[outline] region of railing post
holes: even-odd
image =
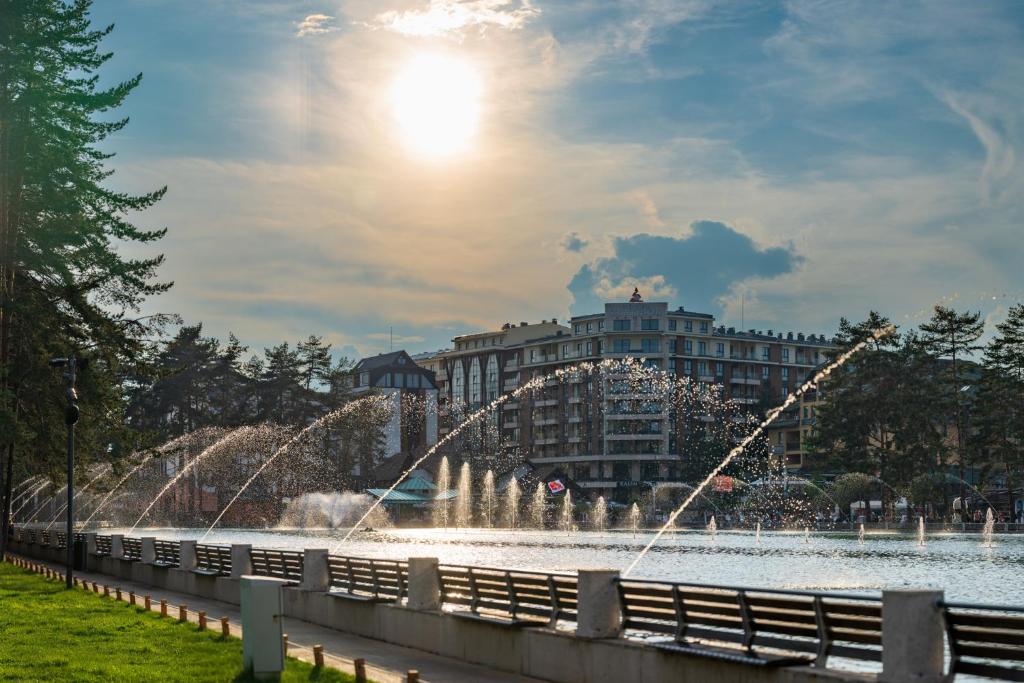
[[[251,575],[252,571],[251,544],[231,544],[231,578],[235,579],[239,579],[244,575]]]
[[[86,541],[87,555],[97,555],[97,534],[93,532],[89,532],[85,534]]]
[[[441,582],[438,568],[439,562],[437,558],[427,557],[408,558],[408,598],[407,605],[410,609],[421,610],[441,610]]]
[[[197,542],[194,540],[181,540],[179,547],[179,569],[187,571],[197,569],[198,563],[196,549]]]
[[[601,569],[579,569],[578,574],[578,613],[576,634],[581,637],[590,638],[614,638],[620,635],[621,615],[617,582],[619,570]]]
[[[141,540],[140,562],[144,564],[154,564],[156,561],[156,556],[155,537],[143,537]]]
[[[330,575],[327,549],[303,549],[302,580],[300,584],[300,589],[310,591],[325,592],[330,590]]]
[[[882,596],[882,655],[883,669],[879,680],[884,682],[913,681],[920,683],[938,683],[945,680],[943,669],[944,641],[943,619],[940,606],[943,595],[943,591],[927,590],[885,590]]]
[[[123,535],[119,534],[111,535],[111,548],[110,557],[116,559],[123,559],[124,557]]]

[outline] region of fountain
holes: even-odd
[[[42,510],[48,506],[53,510],[53,504],[67,488],[67,484],[56,491],[53,495],[49,497],[34,510],[31,516],[26,519],[25,524],[29,524],[35,520],[38,515],[42,512]]]
[[[864,523],[860,523],[858,531],[858,541],[859,545],[864,545],[865,537],[865,528]]]
[[[38,485],[35,489],[32,489],[30,493],[24,499],[19,507],[12,512],[12,516],[16,516],[24,508],[44,489],[54,483],[48,480]]]
[[[634,539],[636,537],[640,519],[640,511],[635,501],[630,508],[629,518]]]
[[[507,509],[508,525],[510,529],[516,529],[518,522],[518,511],[522,493],[517,481],[513,476],[509,482],[506,495],[507,503]]]
[[[919,520],[917,538],[917,543],[919,547],[925,546],[925,524],[924,517],[920,515]]]
[[[493,527],[494,523],[495,493],[495,482],[493,470],[489,469],[485,473],[483,485],[483,506],[482,513],[484,526],[488,528]]]
[[[200,540],[203,541],[217,525],[226,513],[262,472],[281,455],[287,452],[307,436],[316,430],[335,423],[339,419],[363,407],[388,407],[388,396],[369,396],[351,402],[338,409],[319,418],[305,427],[283,445],[276,449],[242,486],[236,494],[220,512]],[[363,522],[377,507],[379,500],[374,502],[359,523]],[[257,430],[270,428],[267,426],[260,426]]]
[[[712,515],[709,522],[706,527],[706,531],[710,534],[710,540],[714,541],[717,535],[717,524],[716,519],[714,515]]]
[[[804,541],[805,545],[810,543],[810,538],[809,527],[805,526],[804,529]]]
[[[533,528],[544,529],[544,522],[546,498],[545,486],[543,482],[538,482],[531,500],[529,508],[530,521]]]
[[[756,524],[755,533],[755,541],[757,545],[761,545],[761,524],[759,520]]]
[[[448,492],[450,489],[450,475],[449,462],[447,456],[441,458],[439,466],[437,480],[437,491],[433,508],[433,526],[448,529],[449,513],[449,505]]]
[[[707,476],[674,512],[621,575],[628,576],[651,548],[675,522],[678,517],[702,490],[706,487],[739,455],[773,422],[808,390],[816,387],[819,382],[845,363],[850,358],[869,344],[895,331],[895,325],[883,329],[875,330],[870,337],[860,342],[834,360],[818,372],[795,391],[789,394],[782,404],[768,411],[764,420],[734,448],[726,456]]]
[[[593,514],[592,527],[594,531],[602,532],[606,530],[607,524],[607,504],[603,496],[599,496],[593,508]]]
[[[171,489],[181,478],[211,453],[216,452],[222,448],[236,441],[240,438],[251,434],[255,428],[247,426],[230,431],[205,449],[177,472],[158,493],[131,527],[126,535],[130,535],[167,491]]]
[[[571,494],[570,490],[566,490],[564,496],[560,519],[560,528],[568,533],[572,531],[574,526],[573,509]]]
[[[79,496],[83,494],[97,481],[108,473],[111,468],[110,463],[106,463],[100,467],[101,472],[74,493],[72,500],[78,500]],[[57,511],[43,531],[48,531],[56,522],[60,516],[68,507],[68,502],[65,502]]]
[[[457,489],[457,497],[455,503],[455,524],[457,528],[468,528],[472,526],[472,507],[471,484],[471,470],[468,462],[464,461],[460,469],[460,474]]]
[[[990,548],[993,546],[993,540],[995,519],[991,507],[989,507],[986,514],[986,520],[982,529],[983,545]]]

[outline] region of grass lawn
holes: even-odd
[[[156,612],[148,613],[141,608],[78,589],[66,590],[63,583],[47,580],[34,573],[0,561],[0,681],[244,681],[241,639],[225,638],[211,631],[200,632],[194,623],[182,624],[171,618],[161,619]],[[288,657],[282,681],[321,681],[327,683],[354,681],[354,677],[333,669],[316,670],[312,665]]]

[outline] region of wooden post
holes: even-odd
[[[419,675],[418,670],[410,669],[407,674],[407,683],[419,683]]]
[[[152,602],[151,601],[151,596],[147,595],[144,598],[144,607],[146,611],[150,611],[151,609]]]
[[[160,599],[160,617],[167,617],[167,599]]]
[[[98,584],[94,581],[92,585],[93,591],[95,594],[99,594],[100,590],[99,589],[99,584]]]
[[[322,668],[324,664],[323,646],[318,644],[313,646],[314,664],[315,668]]]
[[[220,621],[221,623],[221,631],[223,637],[228,637],[230,634],[230,630],[228,617],[221,617]]]
[[[120,602],[122,599],[122,595],[120,587],[116,587],[115,592],[115,597],[116,601]]]
[[[283,642],[283,650],[286,657],[288,653],[288,648],[289,644],[288,639],[288,635],[289,634],[286,633],[282,634]]]
[[[366,679],[365,660],[361,658],[354,659],[354,668],[355,678],[357,683],[366,683]]]
[[[198,611],[198,624],[199,630],[203,631],[207,629],[206,616],[206,611]]]
[[[130,590],[129,595],[129,602],[130,606],[135,606],[136,604],[136,596],[134,592]]]
[[[108,585],[104,585],[103,588],[103,593],[104,597],[108,597],[109,599],[110,594],[110,590]]]
[[[183,605],[179,605],[178,618],[179,622],[186,622],[188,617],[187,612],[187,605],[181,604]]]

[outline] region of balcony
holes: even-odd
[[[551,438],[543,437],[534,439],[533,444],[536,446],[553,445],[559,443],[559,438]]]
[[[583,419],[582,417],[578,416],[572,416],[567,418],[567,423],[581,423]]]
[[[606,434],[605,437],[606,441],[662,441],[665,435],[657,433],[623,433],[619,434],[613,433],[611,434]]]
[[[555,406],[559,404],[559,399],[540,399],[532,402],[535,407],[540,407]]]
[[[502,427],[506,429],[514,429],[519,427],[518,421],[506,421],[502,423]]]
[[[736,403],[746,405],[754,405],[758,403],[759,399],[751,397],[735,397],[731,399]]]
[[[512,379],[506,379],[503,383],[503,391],[511,391],[519,387],[519,380],[517,377]]]
[[[506,361],[504,365],[504,370],[507,372],[513,372],[517,370],[519,366],[518,360],[514,359]]]
[[[761,385],[761,380],[760,378],[745,376],[739,376],[733,375],[729,381],[734,384],[755,385]]]
[[[533,424],[537,426],[557,425],[559,421],[558,418],[546,417],[542,418],[533,420]]]
[[[506,402],[502,404],[502,410],[515,410],[520,407],[518,401],[509,401],[511,402]]]
[[[698,376],[698,380],[701,382],[710,383],[715,383],[715,376],[708,374],[703,374]]]

